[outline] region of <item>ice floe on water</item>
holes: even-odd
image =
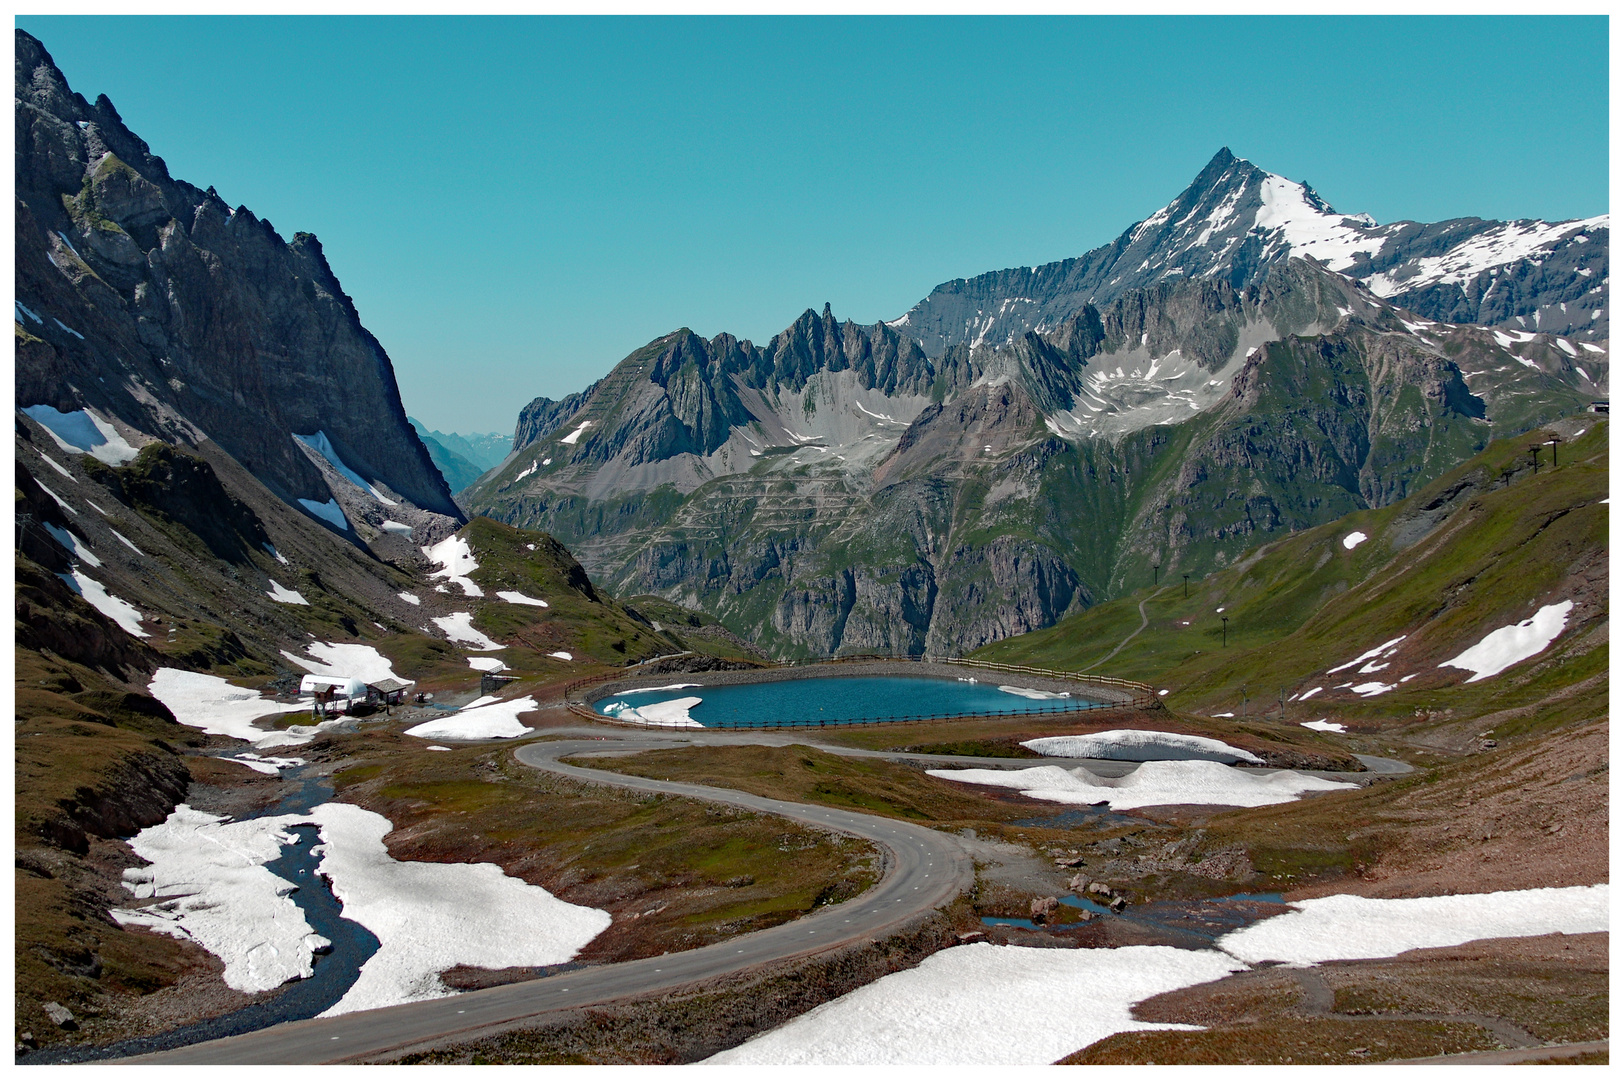
[[[297,886],[273,874],[263,865],[279,857],[282,844],[298,842],[288,827],[303,820],[294,815],[235,822],[179,804],[164,823],[147,828],[127,842],[135,853],[152,865],[124,870],[124,884],[138,899],[163,898],[155,905],[108,912],[120,925],[143,927],[196,943],[225,962],[224,982],[237,991],[252,993],[272,989],[289,980],[312,975],[312,953],[331,944],[312,930],[300,909],[288,896]]]
[[[286,588],[273,579],[266,579],[270,582],[271,588],[266,594],[275,601],[286,604],[309,606],[307,601],[298,591]]]
[[[479,568],[479,564],[474,558],[466,538],[455,534],[436,544],[420,549],[427,558],[442,568],[429,575],[429,580],[443,578],[460,586],[465,596],[474,597],[484,596],[481,588],[467,576]]]
[[[1343,724],[1331,722],[1326,719],[1322,719],[1311,722],[1303,722],[1299,725],[1312,730],[1326,732],[1345,733],[1346,729]]]
[[[1113,949],[1045,949],[977,943],[938,951],[914,969],[891,974],[707,1060],[706,1064],[776,1065],[1045,1065],[1117,1032],[1188,1027],[1136,1021],[1130,1014],[1134,1003],[1162,993],[1222,978],[1243,968],[1242,963],[1215,951],[1182,950],[1166,946],[1130,946]]]
[[[463,740],[518,737],[529,733],[530,729],[516,718],[519,713],[535,710],[537,703],[533,697],[527,696],[509,701],[481,700],[455,713],[445,715],[407,729],[405,734],[424,739],[452,739]]]
[[[1204,760],[1228,763],[1240,761],[1262,765],[1262,758],[1216,739],[1168,732],[1125,729],[1081,735],[1047,737],[1025,741],[1022,745],[1044,756],[1071,757],[1148,762],[1164,760]]]
[[[701,724],[691,718],[688,711],[702,702],[702,697],[683,697],[667,701],[637,706],[621,701],[612,702],[602,707],[603,714],[619,721],[654,727],[693,728],[703,728]]]
[[[1011,685],[1001,685],[997,687],[1001,692],[1034,700],[1054,700],[1067,699],[1071,697],[1070,692],[1051,692],[1030,688]]]
[[[471,668],[482,672],[495,673],[507,670],[507,666],[499,659],[492,657],[470,657],[466,659]]]
[[[1291,902],[1298,910],[1270,918],[1219,938],[1217,947],[1251,964],[1271,960],[1302,966],[1332,960],[1390,957],[1411,949],[1454,946],[1478,939],[1598,932],[1609,930],[1609,884],[1402,899],[1381,899],[1343,895]]]
[[[383,840],[393,827],[388,818],[349,804],[325,803],[309,814],[321,829],[320,872],[342,904],[342,916],[363,925],[379,940],[379,950],[361,967],[358,979],[341,1000],[321,1015],[327,1016],[450,995],[438,974],[459,965],[493,969],[566,963],[612,922],[608,912],[566,903],[541,888],[507,875],[495,864],[400,862],[390,856]]]
[[[151,636],[140,626],[140,613],[133,605],[111,593],[100,583],[89,577],[81,570],[75,569],[66,574],[56,574],[70,590],[79,595],[94,608],[134,637],[145,638]]]
[[[549,607],[548,602],[541,599],[530,597],[520,592],[514,591],[500,591],[496,593],[497,597],[507,602],[518,605],[533,606],[543,608]]]
[[[392,667],[392,662],[372,646],[356,643],[329,643],[317,641],[307,644],[306,650],[315,660],[298,656],[283,650],[283,656],[313,674],[337,678],[348,677],[360,679],[364,683],[374,683],[388,679],[399,679]]]
[[[951,781],[1017,789],[1027,797],[1062,803],[1084,805],[1104,803],[1117,810],[1160,805],[1196,804],[1253,807],[1293,801],[1304,793],[1356,788],[1357,784],[1330,781],[1288,770],[1262,775],[1251,774],[1213,761],[1148,761],[1121,778],[1099,777],[1083,768],[1067,769],[1052,765],[1021,769],[927,769],[928,775]]]
[[[1486,636],[1476,645],[1450,660],[1445,661],[1438,667],[1455,667],[1474,672],[1465,682],[1470,683],[1496,675],[1513,665],[1540,653],[1563,631],[1573,606],[1571,599],[1542,607],[1528,620],[1495,630]]]
[[[1351,550],[1368,539],[1367,535],[1361,531],[1355,531],[1345,536],[1342,542],[1345,549]]]
[[[433,618],[432,622],[441,628],[449,639],[477,650],[485,651],[503,649],[507,647],[496,642],[471,626],[472,614],[465,611],[445,616]]]
[[[49,435],[64,451],[87,454],[109,465],[122,465],[137,456],[138,451],[127,442],[109,422],[84,409],[63,413],[48,405],[38,405],[19,410],[44,427]]]

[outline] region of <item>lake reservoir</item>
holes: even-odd
[[[813,677],[711,686],[680,684],[648,690],[622,691],[592,703],[599,714],[627,721],[682,725],[684,710],[668,703],[699,699],[686,707],[685,718],[707,728],[818,726],[916,718],[1074,711],[1094,704],[1086,698],[1018,685],[1018,676],[999,675],[995,678],[1012,680],[1002,684],[968,680],[902,676]]]

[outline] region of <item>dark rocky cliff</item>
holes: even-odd
[[[15,36],[16,300],[31,312],[17,351],[17,406],[50,405],[65,412],[89,406],[147,436],[193,445],[212,439],[285,500],[332,498],[320,472],[291,436],[324,431],[348,467],[423,509],[461,519],[450,492],[406,418],[389,358],[340,286],[314,236],[300,232],[290,242],[245,207],[232,208],[214,192],[171,178],[165,165],[123,122],[105,95],[92,105],[71,89],[39,41],[19,30]]]

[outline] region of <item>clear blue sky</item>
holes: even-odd
[[[1607,24],[1605,18],[944,18],[565,19],[19,17],[88,100],[104,92],[172,172],[270,220],[283,235],[314,231],[365,322],[392,355],[408,412],[442,431],[509,431],[526,400],[579,390],[640,344],[679,326],[765,341],[809,306],[865,322],[897,317],[942,280],[1077,255],[1112,238],[1180,192],[1219,147],[1315,187],[1334,207],[1387,221],[1461,216],[1570,218],[1607,212]]]

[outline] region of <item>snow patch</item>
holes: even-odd
[[[38,452],[42,460],[59,473],[73,482],[78,483],[77,478],[72,475],[65,467],[58,463],[42,452]]]
[[[495,657],[468,657],[467,662],[472,669],[488,673],[496,673],[507,670],[507,665]]]
[[[608,912],[569,904],[538,887],[507,875],[495,864],[399,862],[389,856],[383,839],[394,827],[388,818],[352,805],[327,802],[310,812],[322,831],[320,874],[328,879],[342,906],[342,916],[366,927],[379,940],[380,948],[361,968],[356,983],[323,1017],[450,995],[438,973],[459,965],[495,969],[517,966],[547,966],[567,962],[612,922]]]
[[[1350,661],[1327,670],[1327,674],[1332,674],[1384,655],[1389,655],[1396,650],[1396,646],[1406,639],[1407,635],[1401,635],[1364,653]]]
[[[47,522],[41,522],[48,534],[61,546],[83,562],[92,567],[101,567],[101,560],[91,552],[87,545],[71,532]]]
[[[1317,686],[1305,692],[1298,698],[1295,700],[1305,701],[1323,690],[1322,686]]]
[[[125,440],[111,424],[88,410],[83,409],[65,413],[47,405],[38,405],[19,410],[43,427],[54,441],[65,451],[87,454],[109,465],[122,465],[135,457],[139,452]]]
[[[386,532],[404,536],[410,538],[413,531],[413,526],[392,520],[387,519],[381,522],[381,529]]]
[[[565,661],[572,661],[573,659],[572,655],[566,651],[555,651],[547,654],[548,656]]]
[[[1327,732],[1346,733],[1345,725],[1322,719],[1317,721],[1303,722],[1299,725],[1312,730]]]
[[[171,668],[159,668],[148,687],[149,692],[171,710],[178,722],[214,734],[250,742],[260,749],[309,742],[312,736],[289,731],[272,732],[254,727],[253,720],[283,713],[309,710],[308,703],[284,704],[264,698],[256,691],[236,686],[217,676]]]
[[[335,499],[331,499],[322,504],[313,500],[300,498],[296,501],[307,511],[316,517],[328,522],[341,531],[349,531],[350,527],[346,517]]]
[[[345,463],[339,455],[324,431],[319,430],[312,435],[301,435],[294,433],[293,437],[319,454],[331,464],[335,470],[361,490],[369,494],[380,503],[387,506],[399,505],[379,491],[374,482],[367,480]]]
[[[77,515],[78,511],[70,505],[46,485],[36,479],[36,484],[60,506],[65,512]]]
[[[976,943],[938,951],[915,968],[888,975],[707,1060],[704,1064],[729,1065],[910,1066],[1045,1065],[1117,1032],[1189,1028],[1134,1020],[1131,1006],[1155,995],[1222,978],[1243,968],[1241,963],[1219,952],[1176,949],[1168,946],[1129,946],[1112,949],[1046,949]]]
[[[75,568],[67,574],[56,574],[71,590],[79,595],[94,608],[134,637],[145,638],[151,636],[141,628],[139,611],[126,601],[108,592],[104,586]]]
[[[550,605],[544,600],[531,597],[516,591],[498,591],[495,596],[512,604],[546,608]]]
[[[372,646],[353,643],[326,643],[317,641],[307,644],[306,651],[319,662],[298,657],[284,651],[283,655],[315,675],[337,678],[354,678],[366,683],[375,683],[389,679],[401,679],[392,669],[392,662]]]
[[[527,696],[507,701],[483,699],[453,714],[431,720],[408,729],[404,733],[420,738],[464,740],[498,738],[512,738],[528,734],[530,729],[517,719],[518,714],[534,710],[537,703],[533,697]]]
[[[1228,763],[1241,761],[1262,765],[1263,760],[1251,753],[1216,739],[1169,732],[1127,729],[1120,729],[1084,735],[1046,737],[1025,741],[1022,745],[1044,756],[1071,757],[1133,761],[1200,760]]]
[[[406,602],[415,606],[420,605],[421,601],[420,597],[415,594],[405,592],[397,593],[398,597]]]
[[[1291,903],[1296,911],[1270,918],[1219,938],[1217,947],[1250,964],[1272,959],[1300,967],[1325,961],[1390,957],[1412,949],[1448,947],[1482,939],[1609,931],[1609,884],[1597,885],[1402,899],[1377,899],[1342,894]]]
[[[1477,644],[1456,657],[1442,663],[1438,667],[1455,667],[1475,672],[1466,682],[1471,683],[1496,675],[1513,665],[1538,654],[1548,647],[1563,630],[1573,606],[1572,601],[1563,601],[1557,604],[1544,606],[1528,620],[1492,631]]]
[[[459,585],[465,596],[474,597],[484,596],[482,590],[466,576],[479,568],[479,564],[474,558],[466,537],[453,535],[430,547],[424,547],[420,549],[431,562],[440,565],[441,569],[429,575],[429,580],[444,578]]]
[[[1350,789],[1359,785],[1328,781],[1289,770],[1258,776],[1212,761],[1149,761],[1122,778],[1104,778],[1079,767],[1069,770],[1054,766],[1009,770],[994,769],[926,770],[932,776],[953,781],[1017,789],[1028,797],[1055,802],[1084,805],[1104,803],[1117,810],[1159,805],[1202,804],[1251,807],[1291,802],[1305,792]]]
[[[1368,539],[1367,535],[1361,531],[1354,531],[1343,539],[1342,544],[1346,550],[1351,550]]]
[[[274,546],[268,542],[264,542],[261,547],[280,563],[284,565],[289,565],[289,561],[283,556],[278,551]]]
[[[266,595],[278,602],[286,604],[309,606],[308,602],[298,591],[285,588],[273,579],[268,579],[272,588]]]
[[[477,651],[489,651],[507,648],[502,644],[496,642],[471,626],[471,613],[459,612],[446,616],[433,618],[432,622],[442,630],[450,640],[466,645]]]
[[[567,445],[574,445],[585,431],[593,422],[589,420],[583,422],[569,434],[560,439],[561,443]]]
[[[144,553],[131,541],[116,530],[110,530],[112,535],[138,555],[144,557]]]
[[[234,990],[250,994],[272,989],[288,981],[311,976],[313,952],[332,944],[314,931],[289,896],[297,886],[271,873],[264,864],[279,857],[282,845],[299,842],[288,827],[302,820],[296,816],[267,817],[235,822],[179,804],[163,823],[147,828],[127,842],[134,852],[151,865],[124,870],[124,886],[138,898],[169,897],[149,907],[111,910],[109,914],[123,926],[142,926],[199,945],[225,962],[224,982]]]

